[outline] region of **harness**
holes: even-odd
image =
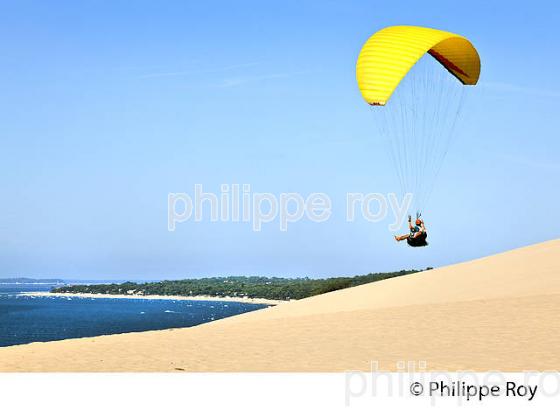
[[[420,247],[427,246],[428,244],[426,240],[427,238],[427,234],[428,233],[424,232],[422,234],[417,237],[413,237],[414,235],[415,234],[411,232],[411,234],[407,239],[407,244],[412,247]],[[414,231],[418,233],[418,230]]]

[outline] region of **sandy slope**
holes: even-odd
[[[560,240],[554,240],[482,259],[331,293],[191,328],[97,337],[0,348],[0,371],[324,371],[369,370],[372,361],[378,361],[381,369],[396,369],[398,361],[425,361],[429,370],[494,370],[511,371],[560,369]]]

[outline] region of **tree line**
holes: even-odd
[[[157,282],[140,283],[130,282],[107,284],[83,285],[71,285],[55,288],[50,292],[57,293],[81,293],[121,295],[197,296],[236,297],[259,298],[274,300],[287,300],[300,299],[377,281],[419,272],[419,270],[402,270],[397,272],[375,273],[350,277],[336,277],[324,279],[267,277],[261,276],[234,276],[176,280],[168,280]]]

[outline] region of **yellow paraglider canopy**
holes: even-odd
[[[412,26],[392,26],[380,30],[370,37],[363,47],[357,60],[356,73],[359,88],[364,99],[371,105],[385,105],[398,85],[407,73],[424,54],[428,53],[441,63],[446,69],[465,85],[473,85],[477,83],[480,73],[480,58],[475,48],[467,39],[459,35],[444,31],[428,28]]]

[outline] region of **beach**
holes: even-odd
[[[263,299],[265,298],[232,297],[200,296],[179,296],[157,295],[141,295],[133,294],[129,295],[109,294],[72,293],[34,292],[23,292],[22,295],[36,297],[67,297],[90,298],[113,299],[131,299],[164,300],[179,300],[231,302],[276,305],[289,302],[290,301]]]
[[[189,328],[94,337],[0,348],[0,371],[48,372],[52,371],[75,372],[339,372],[354,370],[371,371],[372,367],[385,371],[402,370],[402,363],[410,362],[429,371],[550,371],[560,369],[560,240],[554,240],[479,259],[333,292],[260,310]]]

